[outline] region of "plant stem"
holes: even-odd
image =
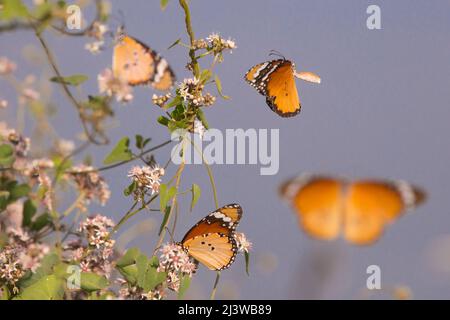
[[[146,150],[142,152],[138,155],[132,157],[131,159],[122,161],[114,164],[102,167],[96,169],[81,171],[82,172],[74,171],[66,171],[66,173],[75,174],[83,174],[93,172],[99,172],[104,171],[118,167],[128,163],[136,160],[147,154],[152,152],[169,144],[173,141],[169,140],[167,141],[162,143],[156,146]]]
[[[194,45],[195,41],[195,36],[193,30],[191,21],[191,17],[189,7],[186,0],[179,0],[179,2],[184,11],[185,15],[185,21],[186,29],[190,39],[190,45],[189,55],[191,59],[191,63],[193,68],[195,78],[199,78],[200,72],[200,67],[197,60],[195,53]]]
[[[217,270],[216,277],[214,284],[213,289],[210,296],[210,300],[214,300],[215,298],[216,293],[218,285],[220,278],[221,273],[222,272],[218,271]]]
[[[63,90],[68,98],[72,103],[77,110],[80,119],[85,133],[88,139],[93,143],[97,145],[101,145],[108,144],[109,140],[103,135],[102,136],[103,141],[98,141],[95,136],[90,132],[86,121],[84,117],[83,107],[80,102],[77,101],[69,89],[67,85],[61,80],[60,84]],[[37,26],[33,25],[36,37],[37,37],[46,54],[48,60],[51,66],[57,77],[61,78],[63,77],[57,66],[54,58],[46,42],[40,33]]]

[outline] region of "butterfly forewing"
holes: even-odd
[[[302,184],[293,195],[293,205],[299,216],[300,224],[308,234],[320,239],[330,240],[338,237],[341,231],[342,219],[341,209],[342,205],[342,190],[340,181],[324,177],[313,177],[305,181],[298,181]],[[294,183],[290,188],[296,188]]]
[[[136,39],[125,35],[115,42],[113,58],[113,72],[115,77],[123,79],[130,85],[134,86],[144,84],[149,84],[159,90],[166,90],[173,86],[175,79],[174,74],[166,60],[158,55],[155,51],[151,50],[148,46]]]
[[[240,220],[242,215],[242,209],[240,205],[236,204],[230,204],[214,211],[201,220],[188,231],[181,242],[181,244],[192,257],[205,265],[209,268],[215,270],[221,270],[227,268],[234,260],[236,253],[236,242],[234,238],[234,231]]]

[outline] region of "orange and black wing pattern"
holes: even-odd
[[[261,94],[265,96],[267,105],[276,113],[282,117],[291,117],[296,115],[301,111],[301,106],[295,81],[294,74],[294,66],[291,61],[283,59],[279,59],[268,62],[261,63],[251,68],[245,75],[245,80]]]
[[[119,36],[114,47],[113,60],[113,72],[115,77],[123,79],[130,85],[134,86],[138,85],[149,84],[156,89],[164,91],[170,89],[173,85],[175,81],[175,76],[167,61],[158,54],[143,43],[136,39],[127,35]]]
[[[424,192],[417,187],[403,181],[371,180],[360,180],[350,184],[347,188],[343,213],[344,215],[343,236],[348,242],[359,245],[368,245],[373,243],[380,238],[386,227],[392,223],[404,213],[408,210],[412,209],[423,202],[425,198]]]
[[[350,243],[358,245],[367,245],[371,244],[380,238],[385,228],[394,221],[406,211],[415,207],[423,202],[425,198],[425,193],[417,187],[403,181],[373,180],[365,180],[349,181],[344,179],[321,176],[303,177],[292,179],[282,185],[281,192],[282,196],[289,201],[298,215],[301,226],[310,235],[318,239],[331,240],[341,235]]]
[[[234,232],[242,216],[242,209],[240,205],[236,204],[230,204],[216,210],[201,220],[188,231],[181,242],[182,247],[186,250],[189,255],[212,270],[220,270],[227,269],[233,263],[237,253],[237,245],[234,236]]]

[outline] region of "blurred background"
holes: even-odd
[[[243,207],[244,214],[238,230],[244,232],[253,243],[249,277],[245,272],[245,261],[241,255],[231,269],[223,272],[217,298],[262,299],[338,299],[394,297],[402,293],[419,299],[450,298],[450,125],[450,3],[446,1],[399,0],[395,1],[333,0],[222,1],[192,0],[190,5],[194,30],[197,37],[205,37],[214,32],[235,39],[238,47],[217,69],[225,94],[231,96],[231,100],[221,100],[205,113],[213,128],[280,128],[280,170],[276,176],[261,176],[257,165],[213,165],[220,205],[238,201]],[[305,171],[345,175],[353,177],[401,178],[423,187],[430,196],[425,204],[388,227],[384,235],[371,247],[355,247],[343,241],[323,242],[311,239],[299,228],[296,214],[278,198],[277,187],[287,178]],[[177,38],[186,38],[182,11],[177,1],[171,0],[166,10],[161,12],[159,0],[113,1],[112,12],[118,17],[122,11],[128,33],[146,43],[159,52],[169,61],[179,80],[189,75],[184,68],[187,61],[186,49],[180,46],[166,50]],[[312,71],[322,76],[322,85],[296,81],[303,108],[299,116],[288,119],[280,118],[266,106],[264,98],[243,81],[243,75],[253,65],[270,59],[267,54],[274,48],[296,63],[297,70]],[[162,112],[151,103],[152,88],[136,88],[134,102],[126,106],[115,105],[116,119],[107,130],[113,144],[125,135],[132,136],[138,133],[152,137],[155,144],[168,139],[167,130],[155,121]],[[47,31],[46,36],[64,74],[86,73],[90,79],[83,87],[83,94],[98,93],[96,75],[111,64],[112,47],[95,56],[83,49],[87,39],[62,37]],[[16,73],[21,79],[31,72],[47,80],[52,75],[35,36],[27,30],[1,34],[0,54],[16,61],[19,67]],[[202,165],[189,165],[183,176],[182,190],[195,182],[202,187],[202,196],[193,213],[188,213],[189,197],[184,200],[175,238],[179,241],[190,226],[215,208],[207,174]],[[149,255],[153,249],[160,220],[143,213],[130,220],[120,241],[125,247],[138,246]],[[92,213],[98,212],[118,220],[131,206],[131,200],[123,197],[122,191],[129,183],[127,173],[133,164],[105,172],[105,177],[112,191],[112,198],[106,207],[94,207]],[[74,108],[54,85],[47,84],[49,90],[54,89],[52,100],[56,104],[52,122],[62,138],[71,140],[82,131]],[[201,267],[188,293],[188,298],[208,298],[216,275]],[[366,292],[366,268],[373,264],[380,266],[383,292]],[[366,28],[367,6],[375,4],[381,7],[381,31]],[[90,155],[98,167],[112,146],[88,148],[78,159]],[[0,80],[0,96],[14,102],[15,94],[5,81]],[[10,107],[0,113],[13,126],[15,122],[15,108]],[[156,160],[165,164],[171,147],[156,152]],[[25,133],[32,136],[35,124],[27,121]],[[85,19],[89,21],[91,12],[87,9]],[[111,19],[111,28],[120,24]],[[136,235],[128,242],[130,233]]]

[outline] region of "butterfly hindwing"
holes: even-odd
[[[195,259],[204,264],[209,268],[215,270],[227,269],[234,260],[237,250],[236,242],[234,238],[234,232],[242,216],[242,209],[240,205],[236,204],[230,204],[216,210],[201,220],[188,231],[181,242],[184,249]]]
[[[190,239],[183,243],[183,246],[190,256],[212,270],[222,270],[228,268],[233,263],[237,253],[237,247],[236,242],[233,236],[217,233],[207,233]]]
[[[116,77],[124,79],[128,84],[133,86],[137,85],[148,84],[159,90],[166,90],[171,88],[175,80],[174,74],[167,61],[158,54],[143,43],[132,37],[125,35],[117,40],[114,48],[113,61],[113,72]]]

